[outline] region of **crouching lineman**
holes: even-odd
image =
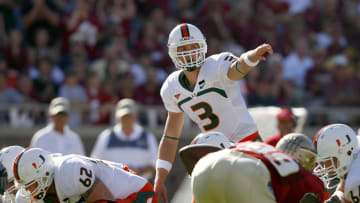
[[[221,149],[223,142],[217,146],[213,145],[199,144],[190,145],[180,149],[180,155],[187,171],[191,173],[191,184],[196,203],[229,203],[238,202],[255,203],[259,202],[266,203],[287,203],[291,202],[310,203],[318,203],[323,202],[324,187],[323,182],[309,171],[304,168],[290,156],[265,143],[255,142],[246,142],[233,144],[229,148]]]
[[[325,203],[343,203],[347,202],[358,203],[360,202],[360,156],[358,155],[359,151],[359,138],[349,126],[342,124],[332,124],[322,128],[315,137],[314,144],[318,155],[316,161],[314,172],[317,175],[326,183],[326,187],[330,189],[337,187],[336,190],[329,200]]]
[[[52,199],[56,202],[67,203],[83,202],[94,203],[105,203],[109,202],[124,203],[129,203],[133,202],[140,203],[156,203],[158,202],[151,184],[145,179],[132,173],[126,166],[121,164],[93,159],[78,155],[71,155],[52,157],[49,152],[38,148],[31,148],[25,150],[17,156],[13,169],[15,178],[21,189],[25,189],[29,194],[29,198],[37,202],[44,199]]]

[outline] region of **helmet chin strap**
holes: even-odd
[[[183,69],[187,71],[189,72],[192,72],[196,70],[196,69],[200,67],[194,66],[190,66],[192,67],[187,67]]]

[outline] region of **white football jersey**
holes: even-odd
[[[174,71],[165,81],[161,89],[161,96],[166,109],[170,112],[185,112],[199,127],[203,131],[215,130],[223,133],[229,137],[229,139],[236,142],[256,132],[257,128],[255,123],[248,111],[243,97],[241,94],[239,82],[230,80],[226,75],[231,65],[238,58],[230,53],[225,52],[219,54],[213,55],[207,58],[200,69],[196,84],[192,92],[185,88],[184,80],[185,76],[182,70]]]
[[[61,203],[75,203],[81,200],[81,195],[88,191],[93,185],[96,178],[102,181],[107,187],[115,198],[124,199],[134,192],[138,192],[147,182],[147,180],[123,169],[124,165],[117,163],[93,159],[78,155],[68,155],[55,158],[56,163],[55,176],[54,180],[57,195]]]
[[[356,159],[353,161],[350,167],[346,178],[345,183],[344,189],[345,199],[353,203],[357,203],[360,202],[360,153],[358,152]]]

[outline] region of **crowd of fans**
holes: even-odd
[[[48,103],[57,95],[69,99],[72,106],[81,105],[88,105],[96,112],[86,117],[85,122],[89,124],[109,124],[109,113],[103,112],[100,107],[106,104],[114,104],[121,98],[132,98],[140,104],[149,105],[162,105],[159,91],[163,80],[175,69],[167,53],[167,39],[169,31],[179,22],[187,22],[198,26],[206,36],[208,45],[208,55],[226,51],[239,55],[243,52],[265,42],[272,45],[276,55],[253,71],[242,82],[242,92],[250,106],[265,106],[269,105],[290,106],[356,106],[360,100],[360,62],[359,58],[360,44],[360,0],[354,0],[202,0],[154,0],[150,1],[138,0],[0,0],[0,103],[19,103],[23,102]]]

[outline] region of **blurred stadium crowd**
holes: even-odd
[[[198,26],[206,36],[208,45],[208,55],[228,50],[239,56],[244,50],[252,49],[264,42],[271,44],[277,55],[261,65],[259,69],[250,72],[246,79],[242,81],[242,90],[249,106],[356,106],[360,100],[360,62],[359,58],[360,44],[360,0],[354,0],[201,0],[66,0],[0,0],[0,103],[49,103],[54,97],[61,96],[67,98],[73,106],[89,105],[95,111],[72,125],[89,124],[109,124],[111,114],[99,107],[108,104],[114,104],[121,98],[132,98],[142,105],[162,105],[159,93],[162,82],[174,69],[167,52],[167,39],[169,31],[179,22],[187,22]],[[34,109],[32,113],[37,122],[44,122]],[[0,116],[2,120],[9,119],[5,116]]]

